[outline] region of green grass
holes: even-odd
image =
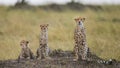
[[[88,8],[87,7],[85,11],[73,11],[68,9],[64,11],[60,12],[52,11],[53,10],[46,11],[42,9],[38,9],[38,7],[35,11],[29,10],[19,10],[21,9],[15,10],[8,10],[8,7],[0,7],[0,60],[12,59],[16,59],[20,52],[20,47],[19,42],[24,39],[30,41],[30,47],[34,53],[35,55],[37,49],[39,45],[39,39],[40,29],[39,25],[43,23],[48,23],[49,25],[49,46],[53,49],[58,49],[60,48],[64,50],[72,50],[74,46],[74,42],[73,35],[76,23],[75,24],[74,18],[77,16],[86,17],[86,20],[84,24],[86,28],[87,39],[88,45],[93,53],[94,53],[100,57],[106,59],[113,58],[119,60],[120,60],[120,14],[120,10],[119,6],[105,6],[103,11],[94,11]],[[118,21],[114,21],[114,19],[116,20]]]

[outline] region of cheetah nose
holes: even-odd
[[[81,22],[79,20],[79,25],[81,25]]]

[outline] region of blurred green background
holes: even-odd
[[[39,41],[40,29],[39,25],[44,23],[48,23],[49,25],[48,29],[49,41],[49,46],[52,50],[57,49],[68,50],[72,50],[74,46],[74,42],[73,35],[76,24],[75,20],[73,19],[77,16],[86,17],[86,19],[84,23],[85,29],[86,27],[87,42],[89,47],[93,53],[102,58],[107,59],[113,58],[114,59],[120,60],[120,5],[103,5],[99,6],[91,5],[85,5],[75,2],[70,2],[64,5],[52,4],[40,6],[33,6],[29,5],[25,2],[26,3],[19,3],[21,2],[17,3],[13,6],[0,6],[0,60],[15,59],[17,58],[19,54],[21,49],[20,46],[20,41],[24,39],[24,40],[28,40],[30,42],[29,46],[36,55],[36,51],[39,46]]]

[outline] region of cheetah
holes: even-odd
[[[50,58],[49,55],[50,50],[48,46],[48,28],[49,24],[42,24],[41,26],[40,24],[41,32],[39,41],[40,43],[39,48],[37,50],[37,58],[39,59],[43,59]]]
[[[75,57],[74,61],[81,60],[87,60],[87,56],[88,50],[89,49],[86,42],[86,38],[85,29],[83,25],[83,23],[85,20],[85,18],[77,17],[79,18],[75,18],[75,20],[77,25],[75,29],[74,34],[75,46],[74,47]]]
[[[23,59],[34,59],[34,57],[33,53],[29,47],[28,48],[28,44],[29,42],[25,40],[22,40],[20,43],[21,48],[21,52],[19,56],[18,55],[18,60]]]

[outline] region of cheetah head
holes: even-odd
[[[29,42],[25,40],[22,40],[20,43],[21,48],[27,48],[28,46],[28,44]]]
[[[85,20],[85,18],[79,17],[78,17],[73,20],[75,20],[77,24],[81,25]]]
[[[42,24],[41,26],[40,24],[41,31],[47,31],[49,24]]]

